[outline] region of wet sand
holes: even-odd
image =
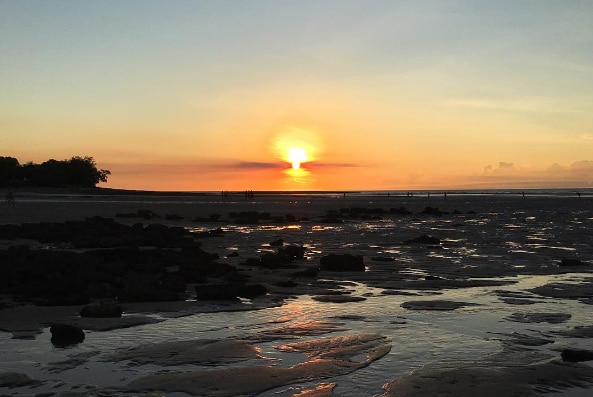
[[[135,223],[180,226],[198,233],[218,228],[225,232],[219,237],[198,238],[202,248],[269,289],[266,296],[233,302],[199,302],[195,301],[124,303],[124,317],[107,319],[81,318],[80,306],[38,307],[3,296],[4,309],[0,310],[0,347],[17,350],[1,360],[0,392],[16,395],[137,395],[142,393],[234,396],[241,395],[320,396],[379,395],[389,396],[502,395],[536,396],[552,392],[568,396],[592,385],[591,361],[564,362],[560,353],[567,348],[593,350],[593,325],[588,314],[593,296],[593,200],[589,197],[497,195],[457,195],[421,197],[314,195],[262,195],[256,198],[208,196],[154,196],[28,193],[17,197],[16,203],[0,205],[0,224],[59,222],[102,216],[130,225]],[[305,258],[281,270],[247,265],[245,260],[276,252],[278,240],[305,247]],[[53,348],[48,340],[48,325],[58,322],[80,326],[88,335],[82,344],[65,349]],[[366,272],[318,272],[320,258],[329,253],[363,255]],[[23,244],[42,249],[72,250],[66,243],[58,247],[35,240],[2,240],[0,248]],[[271,217],[252,223],[240,223],[230,214],[244,211],[268,212]],[[135,213],[140,209],[158,215],[149,219],[115,216]],[[435,237],[439,243],[421,244],[407,242],[423,235]],[[136,340],[120,339],[136,330],[142,335]],[[304,277],[294,274],[314,270],[318,273]],[[426,212],[427,206],[445,213]],[[40,363],[35,367],[26,363],[31,359]],[[402,206],[412,214],[401,215]]]

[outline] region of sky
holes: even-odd
[[[204,191],[243,190],[380,190],[593,187],[593,2],[536,0],[513,1],[369,0],[174,0],[170,1],[134,0],[68,1],[59,0],[0,0],[0,156],[16,157],[20,163],[67,159],[73,156],[93,156],[99,168],[112,171],[108,181],[99,186],[126,189]],[[294,170],[288,152],[296,147],[303,156]]]

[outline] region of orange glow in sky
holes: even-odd
[[[0,156],[16,157],[21,164],[92,155],[100,168],[112,171],[107,183],[99,187],[147,190],[214,191],[227,190],[377,190],[593,187],[593,101],[590,88],[593,80],[593,41],[582,38],[593,37],[593,2],[538,2],[535,8],[523,2],[509,2],[503,7],[494,2],[390,1],[364,2],[349,0],[319,2],[314,0],[239,2],[160,2],[36,2],[5,0],[0,3],[0,58],[11,60],[3,63],[0,75]]]

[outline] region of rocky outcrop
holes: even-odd
[[[562,267],[577,267],[588,266],[589,264],[578,259],[564,258],[557,264]]]
[[[562,350],[561,355],[563,361],[568,362],[578,362],[589,361],[593,360],[593,351],[588,350],[576,349],[571,349],[567,348],[567,349]]]
[[[323,256],[320,261],[320,271],[365,271],[365,267],[363,257],[358,255],[344,254],[328,254],[330,255]]]
[[[65,324],[54,324],[50,327],[50,331],[52,335],[51,342],[54,346],[59,347],[65,347],[83,342],[85,338],[84,331],[79,327],[73,325]]]

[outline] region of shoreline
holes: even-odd
[[[589,187],[573,188],[525,188],[475,189],[415,189],[351,190],[284,190],[280,191],[264,190],[254,190],[190,191],[162,191],[140,190],[98,187],[89,188],[73,187],[56,188],[52,187],[5,187],[0,189],[4,191],[12,190],[17,196],[83,196],[87,195],[96,196],[169,196],[190,197],[221,196],[225,193],[232,196],[245,196],[245,192],[252,192],[256,195],[263,196],[299,196],[304,195],[323,196],[348,195],[369,197],[370,196],[402,198],[403,197],[424,197],[431,195],[438,197],[443,195],[458,196],[523,196],[558,196],[593,197],[593,188]]]

